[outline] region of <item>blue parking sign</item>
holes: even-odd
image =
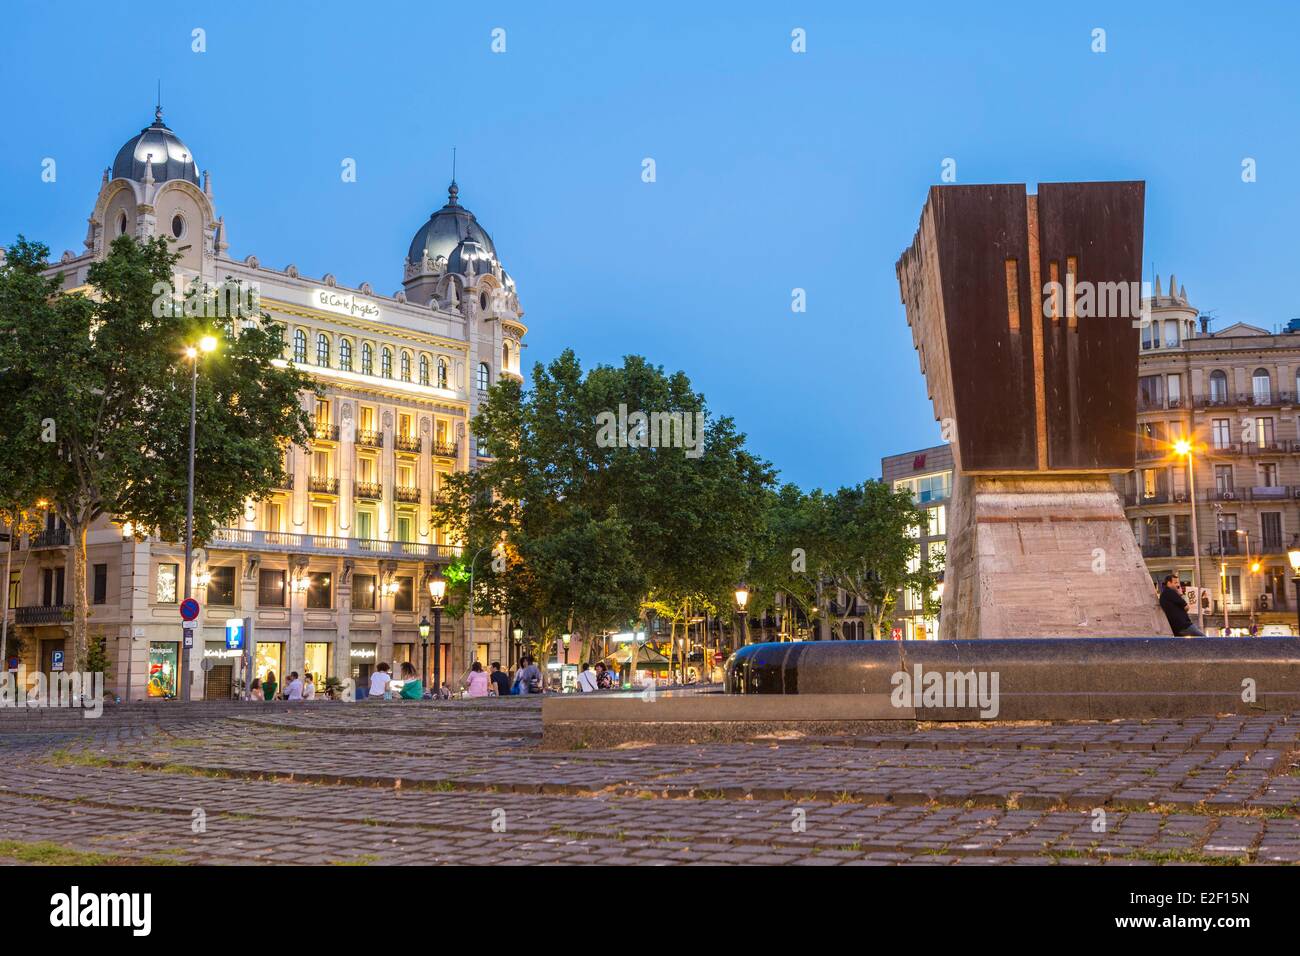
[[[226,620],[225,631],[225,645],[227,650],[243,650],[245,641],[245,627],[243,619],[231,619]]]
[[[61,650],[54,650],[51,654],[51,671],[56,672],[61,672],[64,668],[64,652]]]

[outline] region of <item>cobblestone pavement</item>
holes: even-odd
[[[879,865],[892,864],[1300,863],[1300,715],[1039,725],[928,726],[889,734],[700,745],[644,746],[560,753],[540,750],[540,713],[536,701],[481,704],[328,704],[224,718],[163,720],[154,726],[87,720],[85,730],[21,732],[0,724],[0,860],[34,859],[53,852],[62,861],[393,864],[462,863]]]

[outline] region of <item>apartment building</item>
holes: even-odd
[[[311,672],[321,684],[330,676],[363,682],[378,661],[423,663],[420,619],[432,616],[426,583],[459,553],[458,544],[431,520],[432,499],[451,472],[475,467],[484,455],[470,423],[491,385],[504,376],[519,378],[524,323],[513,280],[501,265],[491,238],[449,185],[446,203],[415,231],[404,261],[402,289],[384,296],[368,284],[347,289],[332,275],[305,277],[292,265],[272,269],[253,255],[231,258],[227,225],[216,213],[211,176],[199,170],[187,146],[165,125],[159,108],[152,124],[124,143],[104,175],[90,217],[84,252],[65,252],[56,268],[65,274],[64,288],[77,289],[117,235],[165,236],[181,254],[177,278],[218,282],[231,278],[259,291],[261,309],[285,327],[286,359],[311,374],[315,388],[301,399],[315,426],[309,446],[289,450],[289,482],[264,501],[249,501],[240,521],[219,531],[194,554],[194,593],[202,607],[190,660],[194,697],[228,697],[238,676],[234,652],[225,649],[224,624],[233,617],[252,620],[257,675]],[[183,547],[104,519],[88,534],[90,633],[104,637],[111,662],[108,689],[124,699],[176,694],[180,663]],[[50,514],[43,532],[14,544],[10,582],[10,653],[24,670],[51,670],[66,643],[71,610],[69,532]],[[513,649],[504,620],[443,620],[442,672],[452,685],[473,661],[509,660]]]

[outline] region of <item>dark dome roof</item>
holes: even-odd
[[[483,274],[491,271],[493,257],[489,254],[483,244],[472,238],[466,238],[457,245],[447,261],[447,271],[459,274],[465,273],[467,269],[472,274]]]
[[[496,252],[490,237],[478,223],[473,214],[458,203],[458,188],[454,180],[449,187],[447,204],[431,215],[430,219],[417,231],[410,245],[407,260],[412,263],[419,263],[426,254],[433,261],[440,257],[449,261],[462,241],[468,238],[479,244],[489,256],[496,259]]]
[[[144,180],[147,162],[152,161],[152,171],[155,182],[184,178],[198,187],[200,181],[195,162],[189,148],[162,122],[160,106],[155,113],[155,121],[122,146],[112,163],[111,178],[127,178],[139,182]]]

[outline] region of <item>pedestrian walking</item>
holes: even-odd
[[[1171,573],[1165,577],[1159,598],[1160,605],[1165,614],[1174,635],[1181,637],[1205,637],[1204,632],[1191,621],[1187,611],[1188,605],[1182,594],[1182,584],[1177,574]]]
[[[598,674],[591,669],[591,665],[587,662],[583,662],[578,680],[579,689],[583,693],[593,692],[599,689]]]
[[[602,661],[597,663],[596,667],[597,677],[597,688],[603,690],[611,689],[613,683],[610,671],[606,664]]]

